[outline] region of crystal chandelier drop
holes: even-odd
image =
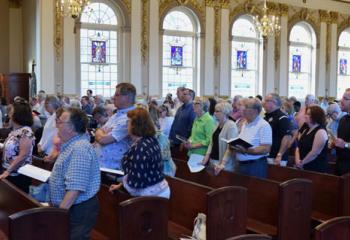
[[[89,0],[56,0],[56,7],[57,13],[64,17],[70,16],[71,17],[74,19],[78,18],[84,9],[85,6],[89,5]]]
[[[254,17],[254,21],[257,27],[260,32],[264,37],[271,36],[272,36],[279,33],[281,28],[279,21],[279,17],[272,14],[270,15],[268,15],[268,10],[266,0],[264,0],[263,15],[263,17],[261,18],[257,15]]]

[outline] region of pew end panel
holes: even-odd
[[[207,209],[206,200],[206,194],[212,190],[212,188],[177,178],[167,177],[166,178],[169,184],[171,190],[171,194],[169,204],[169,220],[188,229],[192,232],[193,226],[194,221],[198,214],[199,213],[206,213],[206,207]]]
[[[350,239],[350,216],[345,216],[343,217],[337,217],[327,221],[323,223],[316,227],[315,232],[315,240],[330,240],[328,239],[337,240],[346,240]]]
[[[279,205],[279,214],[278,239],[289,240],[306,240],[310,239],[310,224],[312,201],[312,184],[310,180],[302,179],[294,179],[287,181],[280,184]],[[283,232],[279,231],[283,229]]]
[[[10,215],[9,218],[10,239],[34,240],[46,240],[50,236],[49,238],[53,240],[69,239],[69,215],[67,210],[60,209],[56,208],[46,207],[45,208],[41,207],[42,208],[35,208],[26,210]]]
[[[340,191],[339,202],[340,200],[338,216],[350,216],[350,173],[349,173],[340,177],[340,186],[339,193]]]
[[[164,198],[156,197],[137,197],[125,201],[119,204],[120,239],[136,240],[141,239],[145,240],[162,239],[167,239],[168,235],[167,225],[168,219],[168,200]]]
[[[247,207],[247,189],[242,187],[237,187],[231,186],[229,187],[224,187],[214,190],[210,191],[207,195],[207,229],[206,227],[207,235],[207,239],[225,240],[228,237],[244,234],[246,231]],[[214,227],[208,227],[210,226],[216,226]]]
[[[118,217],[119,211],[118,207],[119,203],[132,198],[132,196],[119,190],[114,192],[114,194],[111,194],[107,185],[102,184],[98,193],[99,202],[100,206],[96,224],[94,230],[103,235],[108,239],[118,239],[119,235],[119,219]]]
[[[272,240],[272,238],[270,236],[262,234],[244,234],[246,235],[242,235],[234,237],[227,239],[225,240]]]
[[[0,181],[0,209],[5,212],[8,216],[17,212],[37,207],[42,207],[42,205],[37,201],[25,193],[23,192],[14,185],[5,179],[1,180]]]

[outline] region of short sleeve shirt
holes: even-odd
[[[161,150],[158,142],[155,137],[143,137],[132,145],[130,149],[125,153],[123,160],[123,169],[127,178],[127,183],[130,187],[138,189],[148,187],[160,182],[164,179],[163,168],[163,164],[161,156]]]
[[[94,196],[98,191],[100,187],[100,173],[99,166],[94,148],[92,146],[86,136],[82,135],[77,135],[61,146],[61,151],[56,161],[49,179],[49,194],[51,203],[55,206],[59,206],[65,195],[66,191],[73,190],[81,192],[73,204],[77,204],[87,200]]]
[[[245,122],[240,133],[238,137],[253,145],[253,147],[256,147],[265,144],[271,145],[272,143],[272,130],[268,122],[267,122],[262,118],[259,116],[257,116],[256,119],[249,123]],[[253,155],[247,154],[237,153],[236,158],[237,156],[237,160],[242,161],[251,160],[255,160],[267,155]]]
[[[109,144],[103,145],[97,144],[96,148],[100,165],[102,167],[114,169],[121,169],[121,162],[124,154],[129,148],[131,144],[131,140],[128,135],[127,124],[127,112],[136,108],[133,106],[128,108],[120,110],[111,117],[105,124],[101,129],[106,133],[112,136],[116,141]]]

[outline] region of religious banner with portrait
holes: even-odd
[[[237,66],[237,69],[246,70],[247,68],[247,51],[239,51],[238,49],[236,59]]]
[[[293,55],[292,58],[292,72],[296,73],[300,73],[301,71],[301,55]]]
[[[183,47],[181,46],[171,46],[171,66],[177,67],[182,66],[183,66]]]
[[[339,66],[339,74],[342,75],[347,75],[347,59],[340,59]]]
[[[97,41],[93,40],[92,43],[92,63],[101,64],[105,64],[106,62],[106,41]]]

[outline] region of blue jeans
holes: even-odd
[[[266,157],[262,157],[256,160],[246,162],[242,161],[243,162],[239,161],[237,163],[237,173],[243,174],[246,175],[253,176],[261,178],[266,178],[267,176],[267,159]]]

